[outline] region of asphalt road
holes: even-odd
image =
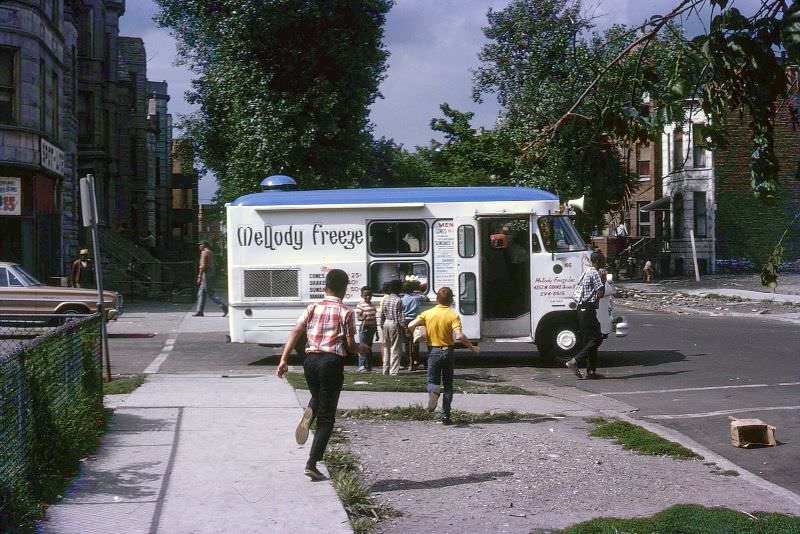
[[[529,344],[484,344],[479,358],[459,350],[456,376],[473,375],[496,378],[533,389],[544,383],[576,387],[589,394],[604,394],[639,409],[631,416],[650,420],[681,432],[744,468],[800,494],[800,374],[800,325],[761,318],[689,316],[631,311],[624,312],[632,326],[628,338],[607,340],[601,348],[600,379],[579,381],[561,366],[547,366]],[[182,309],[162,311],[156,321],[145,312],[129,313],[126,334],[111,339],[114,373],[141,373],[162,355],[156,371],[165,373],[255,374],[274,371],[277,349],[226,343],[222,320],[205,317],[187,319]],[[729,416],[759,418],[777,427],[778,447],[751,449],[737,449],[730,444]]]

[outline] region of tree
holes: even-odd
[[[416,155],[424,164],[428,175],[430,184],[442,186],[478,186],[507,184],[514,166],[514,158],[521,154],[518,147],[514,144],[503,129],[486,130],[473,128],[470,124],[475,114],[468,112],[461,112],[444,103],[440,107],[445,118],[431,119],[431,129],[444,135],[444,143],[432,140],[428,147],[418,147]]]
[[[728,0],[680,0],[668,14],[653,17],[641,27],[630,29],[626,35],[629,43],[612,56],[607,58],[569,109],[545,128],[532,136],[526,148],[531,153],[565,135],[564,129],[571,121],[571,115],[593,96],[618,68],[637,55],[644,62],[652,55],[650,44],[662,38],[664,32],[669,32],[672,22],[680,17],[696,17],[703,22],[701,15],[708,15],[710,21],[705,32],[692,39],[674,59],[669,78],[669,91],[659,103],[674,112],[689,99],[696,100],[708,119],[708,126],[701,132],[708,148],[723,147],[727,142],[727,126],[732,114],[740,113],[747,121],[752,137],[753,150],[749,166],[752,188],[756,202],[768,206],[775,197],[779,187],[780,167],[775,154],[774,123],[778,110],[788,108],[796,126],[797,109],[792,97],[797,91],[797,83],[790,78],[792,71],[776,55],[780,50],[793,65],[800,63],[800,0],[760,0],[752,14],[746,16]],[[636,103],[637,94],[622,95],[608,108],[607,121],[614,124],[617,136],[625,142],[637,138],[642,133],[638,125],[625,111]],[[777,266],[780,261],[785,231],[772,255],[765,262],[762,272],[762,284],[774,286],[777,282]],[[708,3],[710,10],[701,11]]]
[[[372,157],[373,143],[367,109],[379,95],[378,86],[384,75],[388,54],[382,44],[384,19],[393,0],[260,0],[192,0],[156,0],[160,8],[158,24],[171,29],[179,40],[179,58],[190,66],[196,76],[188,100],[200,105],[200,111],[186,118],[183,124],[196,143],[201,163],[217,176],[220,186],[219,199],[225,201],[258,189],[259,180],[270,174],[287,173],[297,178],[302,188],[351,187],[364,179],[364,162]]]
[[[669,91],[662,73],[673,65],[673,58],[688,48],[688,43],[676,28],[647,44],[648,54],[616,62],[588,94],[583,91],[597,75],[598,67],[609,62],[636,40],[636,34],[623,26],[614,26],[602,34],[592,33],[593,22],[582,13],[580,1],[574,0],[513,0],[504,10],[489,12],[485,35],[489,41],[480,52],[481,65],[474,73],[474,99],[479,100],[486,94],[496,94],[502,108],[501,124],[498,128],[519,150],[510,174],[510,182],[536,186],[556,192],[563,198],[587,197],[587,214],[578,221],[586,228],[600,224],[609,207],[626,201],[635,178],[628,173],[621,159],[620,147],[653,138],[663,125],[663,119],[640,112],[645,95],[657,100]]]

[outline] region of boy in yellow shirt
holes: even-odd
[[[463,333],[462,328],[461,318],[451,307],[453,300],[453,291],[448,287],[442,287],[437,292],[437,305],[421,314],[407,326],[412,333],[417,326],[426,326],[429,349],[427,383],[427,389],[429,394],[428,411],[434,411],[437,407],[440,394],[443,390],[443,424],[448,425],[452,424],[450,416],[453,394],[454,348],[456,340],[475,353],[479,353],[479,348],[473,345]]]

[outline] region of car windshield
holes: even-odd
[[[16,276],[25,286],[44,285],[34,277],[28,273],[27,273],[21,266],[17,265],[9,269],[9,274],[12,276]]]
[[[586,245],[567,216],[544,216],[538,218],[538,225],[544,246],[547,252],[563,252],[586,251]]]

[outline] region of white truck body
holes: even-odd
[[[344,302],[354,306],[359,302],[361,286],[371,286],[378,299],[385,280],[413,275],[424,283],[432,306],[436,290],[444,286],[452,287],[455,297],[454,307],[462,317],[464,332],[471,339],[536,342],[541,353],[553,356],[570,354],[578,343],[572,292],[587,263],[589,254],[568,217],[561,215],[558,198],[538,189],[508,187],[479,187],[471,188],[426,188],[308,191],[267,191],[239,198],[227,206],[228,283],[231,342],[283,345],[304,307],[323,296],[325,274],[335,267],[348,273],[350,282]],[[609,281],[598,312],[604,334],[610,334],[622,320],[613,318],[613,282]],[[625,335],[623,322],[616,335]]]

